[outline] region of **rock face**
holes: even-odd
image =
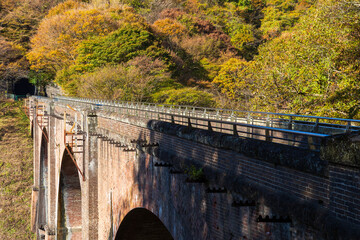
[[[51,84],[50,86],[50,84],[46,86],[46,94],[48,97],[63,96],[64,94],[62,90],[59,86],[55,84]]]

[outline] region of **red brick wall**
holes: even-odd
[[[263,187],[266,191],[275,193],[281,192],[291,196],[301,202],[311,202],[323,206],[341,220],[349,220],[356,224],[360,224],[359,183],[359,170],[350,169],[331,165],[329,169],[329,177],[322,177],[269,163],[244,156],[239,153],[222,149],[217,149],[210,146],[163,133],[152,131],[143,127],[99,117],[98,122],[99,129],[105,134],[113,136],[120,135],[124,142],[129,142],[133,139],[144,139],[152,143],[159,143],[161,151],[168,151],[182,159],[191,159],[195,164],[205,166],[234,177],[238,176]],[[205,205],[205,213],[193,216],[194,208],[189,209],[185,206],[176,207],[176,197],[172,198],[172,203],[177,211],[184,211],[180,216],[187,220],[183,223],[191,226],[191,233],[206,232],[203,237],[208,236],[212,239],[227,239],[233,236],[251,239],[287,239],[291,236],[301,238],[309,235],[318,240],[322,233],[296,220],[292,212],[278,212],[281,207],[281,203],[274,207],[265,199],[256,199],[259,204],[255,207],[230,207],[236,195],[233,191],[226,194],[215,193],[209,194],[205,193],[206,186],[192,184],[189,189],[177,195],[184,203],[195,204],[200,210]],[[293,227],[286,223],[257,223],[256,218],[260,215],[280,215],[288,215],[293,218]],[[132,181],[136,183],[138,179],[131,180],[135,173],[140,174],[131,161],[125,165],[121,166],[118,171],[126,171],[129,175],[126,180],[118,181],[128,183]],[[161,193],[144,197],[143,202],[151,202],[161,197]],[[177,175],[171,175],[172,187],[176,181],[182,189],[189,184],[180,183]],[[193,200],[195,196],[187,197],[186,192],[195,187],[199,195]],[[187,215],[198,219],[199,223],[186,217]],[[239,195],[241,199],[247,200],[249,196]],[[106,161],[109,157],[104,155],[100,161]],[[129,205],[133,197],[126,196]],[[122,151],[120,159],[127,159]],[[170,191],[173,195],[177,187],[173,187]],[[118,213],[120,208],[114,207],[114,213]],[[161,177],[166,178],[166,174],[162,172]],[[153,187],[158,187],[156,180]],[[115,197],[117,191],[112,190]],[[166,162],[170,159],[160,159]],[[120,215],[124,216],[123,209]],[[128,211],[132,207],[127,206]],[[108,174],[112,171],[108,170]]]
[[[58,223],[58,234],[59,240],[66,235],[66,239],[81,239],[82,233],[81,231],[82,227],[82,205],[80,181],[78,172],[73,162],[68,154],[64,154],[64,157],[62,163],[60,177],[59,202]]]

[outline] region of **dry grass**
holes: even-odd
[[[32,141],[29,135],[29,122],[24,114],[21,110],[21,102],[16,102],[0,100],[0,239],[8,240],[19,239],[34,239],[34,235],[30,232],[30,214],[31,186],[33,181],[32,164]]]

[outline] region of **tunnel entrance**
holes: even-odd
[[[160,240],[158,239],[165,240],[174,240],[170,233],[164,225],[159,218],[150,211],[144,208],[135,208],[128,213],[125,217],[120,225],[116,235],[115,240]]]
[[[47,179],[48,167],[48,151],[47,132],[45,128],[44,127],[43,131],[41,143],[40,154],[40,181],[38,209],[38,228],[44,230],[44,228],[47,223],[47,213],[48,183]]]
[[[82,238],[82,211],[81,192],[81,188],[79,175],[76,167],[70,156],[66,150],[65,151],[63,157],[61,169],[60,173],[59,192],[58,197],[58,222],[57,239],[74,239],[78,240]]]
[[[18,80],[14,83],[13,92],[13,94],[17,95],[21,95],[24,96],[28,94],[33,95],[34,95],[35,91],[35,86],[29,82],[30,81],[26,78],[22,78]]]

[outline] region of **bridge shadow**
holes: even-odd
[[[308,198],[302,196],[306,188],[316,191],[314,186],[310,185],[304,186],[297,190],[299,196],[292,195],[277,185],[275,178],[278,177],[284,186],[292,186],[297,182],[295,170],[251,158],[240,153],[223,148],[211,147],[211,144],[205,144],[192,140],[201,138],[198,131],[190,128],[182,131],[192,132],[193,136],[189,138],[185,133],[182,138],[174,136],[174,132],[179,131],[179,125],[173,125],[171,129],[166,129],[169,135],[153,131],[145,131],[138,135],[138,143],[147,140],[150,144],[158,144],[158,147],[140,148],[139,155],[139,167],[134,173],[134,181],[138,182],[138,189],[143,195],[143,204],[157,211],[155,214],[159,216],[176,239],[290,239],[298,233],[299,237],[307,231],[314,231],[302,223],[292,221],[296,216],[302,219],[311,219],[311,212],[304,211],[305,208],[312,210],[314,193]],[[187,181],[192,175],[185,171],[193,166],[196,169],[202,169],[207,181],[202,183]],[[213,135],[211,131],[206,131],[205,137],[209,138],[208,142],[224,141],[223,136]],[[151,120],[148,124],[148,128],[152,129]],[[261,220],[267,217],[270,220]],[[294,148],[289,147],[289,151]]]
[[[212,144],[217,141],[223,143],[229,141],[226,134],[217,135],[210,131],[198,130],[174,124],[162,125],[163,129],[154,131],[154,125],[160,121],[148,121],[148,128],[140,132],[133,147],[138,150],[133,153],[131,162],[126,156],[128,162],[126,166],[132,173],[127,175],[135,183],[130,193],[136,204],[125,202],[119,209],[128,209],[140,207],[149,211],[159,219],[174,239],[291,239],[295,236],[300,238],[307,233],[315,230],[310,225],[317,206],[311,204],[316,198],[316,187],[311,181],[305,186],[298,183],[313,175],[264,161],[230,149],[225,143],[221,147],[217,147]],[[202,170],[206,181],[191,181],[192,176],[196,173],[187,170],[192,168],[196,171]],[[259,155],[266,154],[269,148],[263,147],[266,143],[259,141],[249,140],[248,145],[254,143],[259,144]],[[281,154],[281,150],[275,148],[279,145],[274,145],[271,154]],[[287,151],[293,151],[295,147],[287,146]],[[136,220],[141,225],[147,223]],[[119,221],[113,226],[121,226]],[[302,219],[301,223],[293,219]]]
[[[271,224],[260,224],[260,229],[253,227],[259,214],[271,214],[270,209],[257,206],[233,206],[234,202],[238,202],[251,200],[253,196],[245,196],[238,192],[233,191],[233,189],[222,192],[211,191],[211,188],[222,188],[229,189],[227,175],[223,173],[230,170],[224,168],[218,157],[221,152],[214,148],[210,151],[200,147],[196,143],[171,136],[171,137],[152,131],[139,133],[138,140],[138,168],[133,170],[134,182],[138,183],[137,187],[142,196],[142,205],[151,210],[165,225],[175,239],[250,239],[255,236],[265,235],[265,231],[272,227]],[[192,166],[196,169],[203,169],[206,181],[202,182],[191,181],[191,174],[186,173]],[[140,147],[146,139],[148,145],[160,145],[157,147]],[[233,167],[238,170],[244,167],[239,163],[234,163]],[[205,161],[205,157],[214,161]],[[235,162],[235,159],[228,159]],[[202,158],[204,161],[197,160]],[[179,144],[184,141],[183,145]]]
[[[43,128],[41,140],[40,155],[40,173],[39,192],[38,213],[38,217],[37,222],[38,228],[44,230],[45,225],[47,224],[47,215],[48,205],[47,207],[48,189],[47,177],[48,171],[48,134],[46,128]]]

